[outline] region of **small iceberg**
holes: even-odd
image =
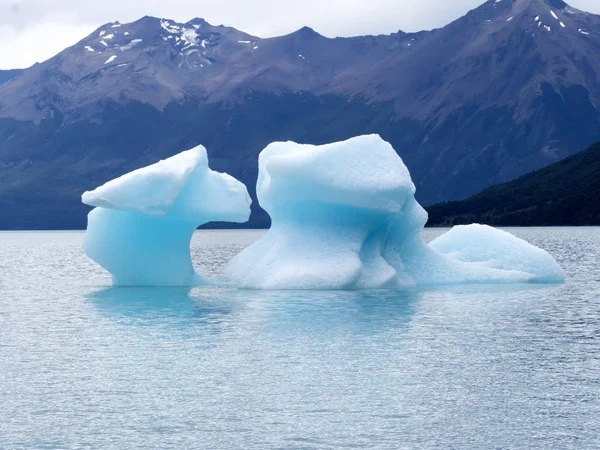
[[[215,172],[209,169],[206,148],[199,146],[167,159],[117,178],[90,192],[85,192],[82,197],[83,203],[97,207],[88,214],[88,224],[83,246],[87,255],[112,274],[114,286],[190,286],[210,283],[194,271],[190,255],[190,240],[197,227],[210,221],[246,222],[249,218],[251,201],[245,186],[229,175]]]
[[[265,236],[235,257],[226,268],[234,286],[250,289],[343,289],[402,288],[434,285],[500,283],[561,283],[566,276],[556,261],[546,252],[504,231],[481,225],[457,226],[428,245],[420,238],[428,215],[415,199],[415,188],[408,170],[391,145],[375,134],[320,146],[283,142],[272,143],[260,153],[257,193],[260,204],[271,216],[272,226]],[[89,214],[84,246],[85,253],[112,274],[115,285],[158,286],[187,286],[211,283],[197,275],[192,266],[189,247],[192,234],[199,225],[212,221],[244,222],[249,219],[251,202],[245,186],[230,176],[209,170],[206,149],[201,146],[155,164],[127,174],[83,195],[83,202],[96,208]]]

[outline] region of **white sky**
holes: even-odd
[[[134,21],[145,15],[169,18],[181,22],[200,16],[215,25],[224,24],[261,37],[266,37],[286,34],[308,25],[327,37],[372,34],[388,34],[398,30],[415,31],[443,26],[483,3],[482,0],[247,0],[0,0],[0,69],[26,67],[50,57],[78,41],[103,24],[117,20],[123,23]],[[600,0],[572,0],[567,2],[576,8],[600,14]]]

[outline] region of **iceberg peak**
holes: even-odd
[[[90,206],[135,212],[148,215],[165,216],[168,212],[193,173],[200,164],[208,165],[205,147],[199,146],[154,164],[131,172],[110,181],[92,191],[86,191],[82,196],[82,202]]]
[[[97,207],[88,215],[88,226],[84,240],[84,250],[87,255],[111,273],[115,285],[182,286],[209,283],[193,270],[189,249],[191,237],[198,226],[213,221],[245,222],[249,218],[251,201],[245,186],[227,174],[218,173],[209,169],[206,148],[197,147],[110,181],[91,192],[85,192],[82,197],[83,203]]]

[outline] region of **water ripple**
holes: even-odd
[[[110,277],[81,253],[82,233],[0,233],[0,448],[380,448],[597,448],[600,438],[600,237],[599,228],[560,228],[556,229],[514,229],[510,231],[553,253],[568,273],[568,282],[560,286],[471,286],[405,291],[262,292],[220,288],[168,289],[110,288]],[[196,269],[208,276],[224,279],[222,267],[234,254],[258,238],[262,232],[242,231],[197,232],[191,246]],[[441,230],[425,230],[426,241],[435,237]]]

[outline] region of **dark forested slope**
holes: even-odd
[[[600,142],[587,149],[564,160],[510,182],[489,187],[480,193],[463,201],[441,203],[428,208],[430,226],[444,226],[477,222],[501,226],[600,225]]]

